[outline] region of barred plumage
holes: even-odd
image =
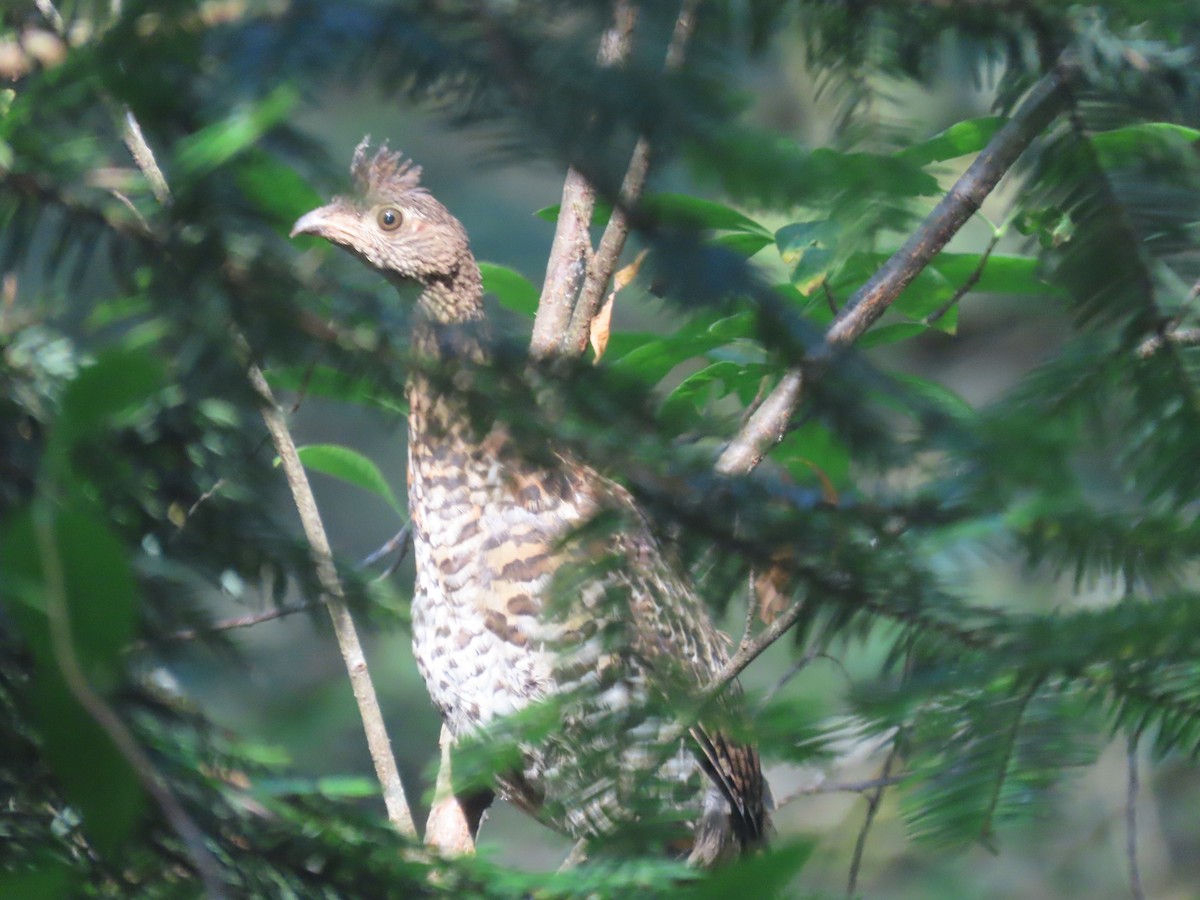
[[[485,421],[467,409],[471,385],[490,359],[481,331],[483,315],[481,278],[461,224],[419,184],[420,169],[385,148],[370,156],[365,140],[356,151],[352,171],[357,191],[299,219],[292,233],[318,234],[353,253],[398,285],[415,282],[421,287],[413,328],[414,369],[409,381],[409,496],[417,575],[413,606],[413,640],[418,665],[434,702],[454,736],[464,736],[541,700],[560,704],[561,724],[546,738],[524,744],[519,769],[499,776],[499,789],[514,803],[569,835],[606,840],[649,814],[680,821],[670,845],[698,864],[710,864],[761,839],[765,826],[765,789],[756,752],[697,725],[682,736],[668,707],[706,684],[727,660],[726,642],[689,586],[667,562],[628,491],[564,454],[522,452],[499,417]],[[620,527],[583,530],[602,513]]]

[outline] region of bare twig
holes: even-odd
[[[796,602],[761,632],[752,639],[744,639],[736,653],[714,678],[698,693],[698,700],[704,702],[714,697],[741,673],[745,668],[797,622],[806,608],[806,603]]]
[[[1159,352],[1169,344],[1180,346],[1193,346],[1200,345],[1200,328],[1192,327],[1177,327],[1158,334],[1153,335],[1142,342],[1135,351],[1142,360],[1148,358]]]
[[[66,36],[66,29],[65,22],[61,14],[55,6],[52,0],[35,0],[35,5],[38,10],[59,36]]]
[[[956,289],[952,297],[941,306],[923,319],[925,325],[934,325],[943,318],[962,301],[965,296],[971,291],[981,278],[989,259],[1001,236],[1001,231],[995,231],[988,244],[980,256],[980,260],[975,268],[965,281]]]
[[[312,610],[322,605],[323,601],[319,599],[293,605],[276,607],[260,612],[219,620],[203,627],[178,630],[154,639],[152,643],[180,642],[194,640],[207,635],[233,630],[250,627],[297,613]],[[135,649],[145,643],[134,644]]]
[[[899,751],[900,736],[898,734],[885,761],[873,792],[868,798],[868,805],[865,818],[856,840],[848,876],[846,896],[850,899],[854,896],[868,836],[877,814],[885,791],[891,778],[891,770],[897,758]]]
[[[417,833],[397,767],[363,650],[334,565],[330,545],[310,486],[285,419],[261,370],[254,364],[248,370],[249,381],[264,403],[261,413],[280,460],[309,544],[318,577],[362,721],[370,753],[381,787],[389,819],[402,834],[415,838]],[[135,162],[151,184],[160,202],[165,202],[171,192],[134,115],[125,109],[125,139]]]
[[[399,557],[401,561],[406,557],[411,541],[411,522],[406,522],[402,528],[391,538],[380,547],[371,553],[358,564],[360,568],[366,568],[373,565],[385,556],[399,549]]]
[[[595,190],[573,166],[567,173],[556,231],[531,342],[531,355],[543,359],[558,355],[579,356],[585,351],[591,324],[598,310],[629,233],[627,210],[641,199],[649,172],[652,148],[644,135],[637,139],[610,218],[593,254],[588,230],[595,203]],[[628,57],[636,11],[626,0],[615,3],[615,23],[601,42],[600,65],[618,65]],[[665,70],[672,71],[680,68],[694,27],[699,0],[684,0],[665,55]]]
[[[201,879],[209,898],[222,898],[226,896],[218,863],[206,845],[204,834],[192,820],[179,800],[159,776],[151,760],[124,722],[100,694],[93,689],[77,656],[66,592],[66,581],[52,519],[48,509],[43,506],[37,510],[34,519],[35,534],[45,583],[45,604],[53,653],[66,686],[76,701],[106,734],[133,771],[140,785],[154,800],[166,820],[182,841],[190,863]]]
[[[262,416],[276,449],[311,549],[317,574],[361,717],[369,749],[382,789],[389,818],[397,829],[406,836],[416,837],[417,833],[396,764],[361,644],[333,563],[331,549],[306,475],[285,420],[260,369],[252,365],[249,370],[250,384],[263,400]]]
[[[837,793],[863,793],[896,785],[906,780],[910,776],[901,774],[875,778],[856,782],[840,782],[828,783],[822,782],[802,787],[787,795],[774,806],[776,811],[805,796],[819,795]]]
[[[531,338],[530,351],[535,359],[548,359],[562,353],[572,320],[572,312],[592,257],[592,246],[589,231],[595,206],[595,190],[579,170],[571,166],[566,173],[558,218]],[[634,7],[626,0],[617,0],[614,9],[614,24],[604,33],[598,53],[598,63],[604,67],[619,65],[628,57],[636,15]]]
[[[901,248],[876,273],[846,304],[826,333],[824,342],[811,358],[789,370],[761,406],[723,452],[715,468],[724,475],[749,473],[783,437],[801,397],[806,368],[826,362],[857,339],[875,322],[976,211],[1001,178],[1058,113],[1067,96],[1068,64],[1062,61],[1036,84],[1020,107]]]
[[[760,708],[765,708],[772,698],[815,660],[826,655],[821,652],[817,646],[811,646],[801,657],[790,665],[788,669],[764,694],[760,702]],[[840,665],[840,661],[833,657],[828,658]]]
[[[123,117],[123,138],[138,167],[146,178],[156,199],[160,205],[167,205],[170,200],[170,190],[164,175],[160,169],[136,118],[126,106]]]
[[[1125,815],[1126,823],[1126,854],[1129,873],[1131,893],[1134,900],[1144,900],[1145,896],[1141,878],[1138,855],[1137,801],[1140,788],[1139,783],[1138,750],[1140,730],[1129,737],[1127,752],[1127,791]]]
[[[583,285],[574,309],[566,339],[566,352],[576,356],[584,352],[591,322],[599,309],[607,285],[612,276],[627,239],[629,230],[627,211],[639,202],[645,190],[652,154],[650,143],[644,135],[637,140],[614,207],[596,250],[588,262]],[[666,53],[665,68],[669,73],[682,65],[687,44],[695,27],[696,11],[699,0],[685,0],[676,22]]]

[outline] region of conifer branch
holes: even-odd
[[[964,225],[1028,146],[1037,138],[1057,115],[1067,99],[1068,64],[1061,60],[1031,91],[1026,99],[907,241],[846,304],[827,330],[823,343],[812,356],[789,369],[773,391],[725,449],[716,466],[718,472],[728,475],[748,474],[785,435],[802,395],[804,380],[863,335]]]

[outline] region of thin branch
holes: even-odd
[[[836,793],[863,793],[900,784],[911,777],[907,774],[883,776],[856,782],[840,782],[828,783],[822,782],[799,788],[786,796],[775,805],[775,812],[802,797]]]
[[[850,300],[826,332],[824,343],[811,358],[789,370],[769,397],[723,452],[715,468],[722,474],[746,474],[783,438],[801,397],[806,367],[811,375],[814,366],[826,362],[865,333],[968,220],[1028,146],[1052,122],[1067,98],[1068,63],[1060,61],[1032,90],[1024,102],[907,241]]]
[[[640,201],[646,186],[652,155],[650,143],[645,136],[640,136],[636,143],[614,207],[595,253],[589,261],[580,295],[575,305],[566,339],[566,352],[576,356],[584,352],[591,323],[600,307],[606,287],[613,274],[628,237],[629,227],[627,211]],[[675,71],[682,65],[687,44],[694,30],[699,0],[684,0],[667,49],[664,67],[667,72]]]
[[[35,0],[35,5],[38,10],[47,21],[58,35],[64,37],[66,36],[66,28],[64,19],[51,0]]]
[[[382,788],[389,819],[402,834],[415,838],[417,833],[397,767],[363,650],[334,565],[332,553],[313,494],[286,422],[260,369],[252,364],[249,370],[249,381],[263,401],[262,415],[277,452],[311,549],[317,574],[361,717],[370,753]]]
[[[807,607],[804,602],[796,602],[761,632],[752,639],[743,641],[737,652],[713,679],[696,695],[702,703],[714,697],[727,685],[732,681],[753,661],[797,622]]]
[[[158,203],[165,206],[170,202],[171,197],[168,184],[161,170],[136,118],[126,106],[123,116],[123,139],[136,164],[146,178]]]
[[[1200,345],[1200,328],[1194,327],[1178,327],[1150,337],[1143,341],[1136,350],[1138,357],[1145,359],[1151,357],[1169,344],[1177,346],[1193,346]]]
[[[595,205],[595,190],[575,167],[568,169],[555,235],[531,340],[531,355],[542,360],[558,355],[579,356],[585,351],[592,321],[598,311],[629,234],[627,211],[642,198],[647,179],[652,155],[648,140],[641,135],[635,144],[614,208],[594,253],[588,232]],[[629,55],[637,9],[625,0],[616,0],[613,26],[603,37],[598,58],[602,66],[620,65]],[[683,63],[686,47],[693,32],[699,0],[684,0],[666,51],[664,67],[668,72],[677,70]]]
[[[548,359],[561,354],[571,325],[572,313],[592,257],[592,246],[589,231],[595,207],[595,190],[579,170],[571,165],[565,177],[559,213],[531,338],[530,353],[536,359]],[[597,61],[603,68],[619,65],[628,57],[637,11],[625,0],[617,0],[614,9],[614,24],[602,35]]]
[[[952,297],[941,306],[924,318],[923,323],[930,326],[935,325],[960,303],[965,296],[972,290],[981,278],[991,254],[1001,238],[1001,231],[995,231],[981,255],[978,264],[968,277],[956,290]]]
[[[52,520],[44,504],[34,517],[35,534],[45,582],[45,604],[53,653],[66,686],[76,701],[106,734],[129,765],[142,788],[152,797],[166,820],[182,841],[190,862],[204,884],[205,893],[211,898],[226,898],[219,865],[205,843],[205,835],[192,820],[179,800],[160,777],[151,760],[122,719],[90,683],[77,656],[66,593],[66,581]]]
[[[1126,855],[1129,871],[1131,893],[1134,900],[1144,900],[1145,896],[1138,859],[1137,803],[1139,791],[1138,747],[1140,738],[1140,730],[1129,737],[1127,752],[1127,791],[1125,815],[1126,823]]]
[[[203,627],[183,629],[155,638],[152,643],[180,642],[193,640],[216,633],[250,627],[297,613],[312,610],[322,605],[324,600],[318,599],[294,605],[276,607],[262,612],[233,617],[213,622]],[[139,642],[132,647],[139,649],[151,642]]]
[[[249,381],[263,402],[261,413],[278,455],[312,553],[318,579],[324,592],[323,601],[327,607],[363,725],[370,754],[380,783],[389,820],[405,836],[416,838],[417,834],[362,647],[334,565],[331,548],[310,486],[285,419],[261,370],[254,364],[248,370]],[[170,196],[168,185],[133,113],[125,109],[126,141],[137,165],[151,184],[160,203]]]
[[[406,558],[411,542],[411,522],[406,522],[402,528],[391,538],[376,550],[371,553],[359,563],[359,568],[367,568],[373,565],[385,556],[399,549],[398,561],[391,564],[388,569],[392,569]]]
[[[883,795],[891,778],[891,771],[899,753],[900,735],[898,734],[884,763],[878,780],[878,785],[868,799],[868,805],[865,818],[856,840],[848,876],[846,895],[849,899],[854,896],[865,850],[866,842],[882,801]]]
[[[790,665],[788,669],[764,694],[759,705],[760,709],[765,708],[778,692],[782,689],[814,661],[818,658],[828,658],[836,664],[841,665],[839,660],[820,651],[818,647],[814,645],[809,648],[801,657]]]

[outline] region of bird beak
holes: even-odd
[[[326,227],[328,223],[328,207],[320,207],[307,213],[297,220],[290,231],[289,237],[294,238],[299,235],[306,234],[320,236],[326,236]]]

